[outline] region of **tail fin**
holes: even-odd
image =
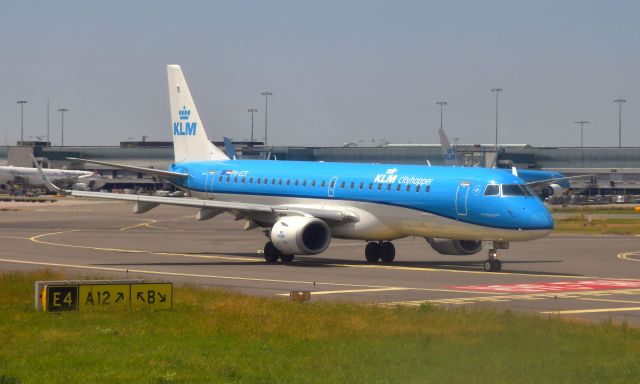
[[[210,142],[205,131],[187,85],[186,81],[179,65],[167,65],[169,91],[172,125],[172,133],[174,145],[174,155],[176,163],[190,161],[217,160],[229,159],[223,152]]]
[[[224,144],[225,152],[228,157],[235,160],[237,155],[234,147],[233,144],[229,138],[225,137],[223,138]]]
[[[460,164],[455,151],[451,146],[449,141],[443,129],[438,129],[445,165],[450,166],[459,166]]]

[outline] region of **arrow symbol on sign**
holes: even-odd
[[[166,295],[162,295],[162,293],[158,292],[158,294],[160,298],[159,302],[160,301],[161,302],[165,302],[166,300]]]
[[[142,301],[143,302],[147,302],[144,300],[143,293],[144,292],[138,292],[137,295],[137,299]]]
[[[117,299],[116,297],[115,303],[117,303],[123,300],[124,300],[124,293],[122,292],[118,292]]]

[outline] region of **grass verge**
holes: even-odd
[[[47,272],[29,274],[0,274],[0,376],[8,383],[251,383],[352,383],[532,383],[635,382],[640,375],[640,330],[608,323],[594,325],[499,311],[467,309],[447,310],[430,306],[391,309],[372,306],[327,302],[301,304],[269,298],[247,296],[216,290],[176,287],[174,297],[175,310],[169,312],[127,311],[109,312],[101,310],[54,315],[37,312],[33,309],[33,281],[63,277]]]
[[[635,235],[640,235],[640,215],[636,217],[632,217],[628,219],[612,218],[600,218],[589,220],[588,215],[582,214],[562,219],[554,219],[554,231],[560,233],[604,234]]]

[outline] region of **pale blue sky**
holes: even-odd
[[[170,140],[170,128],[165,64],[181,64],[210,137],[249,138],[250,117],[246,109],[256,107],[256,137],[264,136],[264,99],[258,94],[267,89],[274,93],[269,102],[269,143],[276,145],[339,145],[360,140],[384,139],[396,143],[436,143],[439,118],[438,100],[446,100],[445,128],[450,137],[459,137],[461,143],[491,143],[494,139],[495,98],[489,89],[503,87],[500,104],[500,142],[568,146],[579,145],[579,129],[574,120],[591,120],[585,128],[585,146],[617,146],[618,108],[611,100],[622,97],[629,100],[623,107],[623,143],[629,146],[640,146],[640,2],[636,1],[283,1],[0,1],[0,41],[2,85],[0,93],[0,143],[14,144],[19,135],[20,115],[16,100],[25,98],[25,138],[46,133],[46,102],[51,98],[51,132],[53,144],[60,144],[60,118],[55,109],[66,106],[65,143],[69,145],[113,145],[130,137],[148,136],[153,140]]]

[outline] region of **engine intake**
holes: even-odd
[[[425,238],[425,239],[435,251],[441,254],[448,255],[471,255],[479,252],[482,248],[482,242],[473,240],[460,240],[437,238]]]
[[[307,255],[320,253],[327,249],[331,241],[331,232],[329,226],[323,221],[317,218],[298,216],[293,216],[289,217],[284,217],[278,220],[271,229],[270,238],[274,246],[285,255]]]

